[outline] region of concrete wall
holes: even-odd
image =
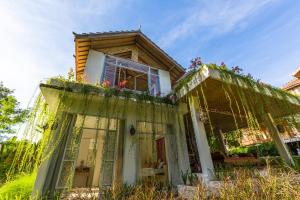
[[[167,158],[171,165],[168,166],[169,176],[169,180],[176,181],[175,185],[180,182],[180,170],[185,171],[189,168],[189,163],[184,131],[182,118],[178,124],[178,113],[180,113],[180,117],[186,110],[186,106],[178,105],[180,106],[175,106],[160,104],[156,104],[144,102],[139,102],[122,98],[114,97],[110,97],[111,100],[107,102],[107,98],[94,94],[92,98],[86,98],[86,95],[72,93],[71,95],[66,95],[61,105],[66,112],[77,113],[83,113],[87,115],[92,115],[106,117],[114,117],[126,120],[125,121],[124,136],[124,147],[123,158],[124,158],[122,174],[123,183],[131,184],[135,184],[138,178],[139,170],[139,156],[138,135],[132,136],[129,131],[132,124],[136,129],[137,127],[136,121],[152,121],[159,123],[169,124],[173,127],[172,131],[169,131],[170,137],[166,138],[166,146]],[[170,146],[174,147],[171,150]],[[121,116],[123,112],[125,115]]]
[[[100,83],[104,67],[105,55],[101,52],[96,51],[94,50],[90,50],[88,56],[86,64],[85,73],[85,80],[89,83],[93,84]]]

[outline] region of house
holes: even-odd
[[[296,95],[300,95],[300,69],[299,67],[293,75],[294,78],[290,81],[284,85],[283,84],[282,89],[290,92]]]
[[[184,135],[182,114],[187,112],[186,106],[176,106],[161,102],[157,102],[141,98],[156,96],[162,99],[172,92],[172,87],[185,72],[184,68],[162,50],[140,31],[125,31],[123,32],[111,32],[84,34],[75,34],[76,70],[76,80],[97,90],[96,84],[105,84],[110,88],[119,87],[123,82],[126,94],[138,95],[140,98],[109,97],[90,91],[85,95],[81,92],[74,91],[83,84],[73,83],[62,83],[58,80],[53,80],[40,86],[43,95],[52,110],[64,110],[56,114],[57,123],[67,127],[62,131],[58,124],[51,134],[56,135],[50,143],[56,143],[58,137],[60,143],[56,144],[51,157],[40,167],[35,188],[43,194],[72,187],[89,187],[110,186],[115,183],[135,184],[137,180],[155,176],[161,180],[170,182],[175,185],[182,182],[180,172],[190,170],[186,140]],[[58,99],[64,99],[64,102],[58,102]]]
[[[35,191],[44,196],[53,197],[56,192],[60,193],[71,188],[84,187],[103,187],[124,184],[134,184],[140,180],[154,179],[158,181],[170,183],[174,186],[183,183],[181,172],[190,171],[194,164],[198,165],[197,169],[206,181],[214,179],[214,166],[210,150],[208,135],[215,134],[222,139],[222,133],[245,127],[259,128],[259,123],[265,123],[283,159],[292,166],[293,160],[274,125],[274,121],[285,116],[291,116],[300,111],[300,100],[296,97],[257,83],[247,81],[245,78],[215,65],[205,65],[186,74],[184,68],[161,49],[139,30],[129,31],[74,34],[75,42],[76,81],[72,81],[55,78],[40,84],[41,93],[51,112],[48,119],[51,123],[43,127],[50,132],[44,133],[46,138],[42,143],[45,147],[42,160],[35,183]],[[292,111],[287,111],[285,106],[290,107]],[[222,146],[222,140],[219,140],[219,146]],[[278,109],[272,109],[275,104]]]
[[[290,81],[284,85],[283,84],[282,89],[291,93],[297,96],[300,96],[300,69],[299,67],[293,75],[294,78]],[[296,129],[294,128],[287,133],[289,134],[285,134],[284,141],[289,145],[291,150],[297,155],[297,148],[299,148],[300,144],[300,132]]]

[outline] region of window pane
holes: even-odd
[[[156,69],[151,68],[150,70],[151,74],[159,75],[158,74],[158,70]]]
[[[117,120],[115,119],[110,119],[109,130],[116,130],[117,128]]]
[[[106,118],[101,118],[97,119],[99,120],[98,124],[99,122],[98,127],[100,129],[107,129],[107,127],[108,119]]]
[[[97,128],[97,117],[91,116],[86,116],[84,122],[84,127],[87,128]]]

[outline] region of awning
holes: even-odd
[[[187,97],[190,96],[198,97],[200,105],[200,109],[205,112],[209,113],[209,118],[212,125],[221,129],[225,132],[249,126],[249,117],[260,122],[262,121],[261,117],[264,112],[270,112],[274,119],[286,116],[293,115],[300,112],[300,99],[293,95],[284,91],[265,84],[259,83],[225,69],[221,69],[215,66],[210,66],[204,65],[201,69],[192,73],[179,82],[175,88],[177,96],[183,102],[187,102]]]

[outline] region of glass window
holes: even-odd
[[[115,119],[110,119],[109,128],[109,130],[116,130],[117,128],[117,120]]]
[[[83,128],[100,129],[107,129],[108,119],[103,117],[92,116],[88,116],[78,115],[75,127],[79,128],[83,127]],[[112,127],[117,125],[115,125],[113,123]],[[117,122],[112,122],[115,123]],[[117,128],[113,129],[114,130]],[[84,120],[84,124],[83,122]]]
[[[156,69],[151,68],[150,71],[151,75],[152,74],[158,75],[158,70]]]
[[[87,128],[97,128],[97,117],[91,116],[86,116],[84,122],[84,127]]]
[[[100,117],[99,119],[98,117],[98,124],[99,122],[98,127],[100,129],[107,129],[107,126],[108,120],[109,119]]]

